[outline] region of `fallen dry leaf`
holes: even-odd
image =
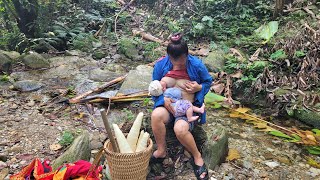
[[[9,173],[9,168],[5,168],[1,170],[0,173],[0,179],[5,179],[5,178]]]
[[[50,146],[50,150],[56,151],[61,149],[63,147],[61,145],[57,143],[58,144],[51,144]]]
[[[307,163],[313,167],[318,168],[320,168],[320,164],[315,160],[310,157],[307,157]]]
[[[234,110],[241,113],[245,113],[249,111],[251,109],[249,108],[238,108]]]
[[[212,86],[211,87],[214,91],[215,93],[220,94],[224,91],[225,87],[223,83],[218,83],[220,84],[215,84]]]
[[[230,74],[231,77],[236,78],[241,78],[243,75],[241,71],[239,71],[233,74]]]
[[[229,149],[228,155],[227,158],[228,161],[232,161],[240,158],[241,157],[238,151],[239,150],[233,149]]]
[[[258,59],[259,54],[261,50],[261,48],[258,48],[255,52],[250,58],[249,60],[252,61],[254,61]]]

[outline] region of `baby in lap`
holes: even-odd
[[[167,82],[155,80],[150,83],[149,87],[149,91],[150,95],[154,96],[158,96],[162,94],[165,96],[163,97],[171,98],[174,102],[170,105],[172,105],[176,113],[172,115],[175,117],[179,117],[186,116],[189,122],[195,121],[200,117],[198,116],[193,116],[193,112],[202,113],[204,113],[204,107],[205,109],[204,103],[201,108],[192,105],[190,101],[182,99],[182,92],[180,88],[175,87],[167,88]]]

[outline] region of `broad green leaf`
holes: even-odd
[[[267,43],[274,35],[278,30],[278,21],[272,21],[267,24],[265,24],[261,26],[257,29],[254,31],[258,36],[259,37],[265,40],[266,41],[262,43]]]
[[[301,141],[301,137],[296,134],[291,134],[292,139],[288,140],[285,141],[288,142],[292,142],[293,143]]]
[[[301,137],[296,134],[291,134],[291,136],[295,139],[299,140],[300,142],[301,138]]]
[[[293,139],[293,138],[287,135],[280,131],[274,130],[276,131],[270,131],[269,134],[279,137],[289,139]]]
[[[301,141],[296,139],[295,139],[292,139],[288,140],[283,140],[286,142],[290,142],[293,143]]]
[[[222,105],[218,103],[214,103],[209,107],[216,109],[218,109],[222,107]]]
[[[299,57],[297,58],[304,57],[306,55],[304,51],[298,51],[300,50],[296,51],[295,50],[295,55],[293,56]]]
[[[274,60],[284,59],[288,57],[287,56],[283,49],[280,49],[270,55],[270,58]]]
[[[204,25],[201,23],[197,23],[196,26],[193,27],[198,30],[203,30],[204,29]]]
[[[310,154],[319,155],[320,155],[320,147],[318,146],[309,146],[311,147],[306,147],[306,148]]]
[[[206,22],[209,27],[213,27],[213,21],[212,17],[208,16],[204,16],[202,19],[202,22]]]
[[[215,102],[221,102],[225,101],[226,98],[223,96],[210,92],[205,96],[205,100],[204,100],[206,104],[211,104]]]
[[[318,129],[312,129],[312,132],[316,133],[315,134],[320,136],[320,130]]]

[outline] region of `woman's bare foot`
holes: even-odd
[[[165,158],[166,156],[166,152],[165,151],[163,152],[158,151],[160,150],[156,150],[155,152],[154,150],[153,156],[156,158]]]

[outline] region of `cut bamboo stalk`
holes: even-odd
[[[113,124],[113,127],[115,132],[116,140],[117,140],[120,151],[120,153],[133,153],[133,152],[127,140],[124,135],[120,129],[117,124]]]
[[[136,119],[133,124],[130,130],[128,135],[127,136],[127,140],[132,150],[135,151],[136,149],[137,143],[139,136],[139,134],[143,118],[143,112],[141,112],[137,115]]]
[[[113,148],[114,152],[120,152],[117,144],[113,135],[108,121],[107,118],[106,114],[105,109],[101,109],[100,111],[103,121],[104,125],[106,130],[111,143]]]

